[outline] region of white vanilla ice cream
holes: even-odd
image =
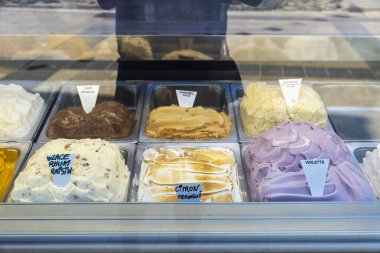
[[[380,197],[380,145],[378,145],[376,149],[371,152],[367,151],[366,154],[365,158],[363,158],[363,169],[365,173],[367,178],[371,185],[375,193],[378,198]]]
[[[38,122],[39,119],[44,107],[44,99],[38,94],[33,94],[28,92],[21,86],[12,84],[8,85],[0,84],[0,139],[6,140],[14,138],[24,138]]]
[[[126,198],[130,174],[128,168],[117,144],[113,144],[103,140],[97,139],[84,139],[80,140],[62,139],[57,139],[46,144],[34,153],[27,163],[25,168],[15,180],[14,187],[9,196],[8,202],[32,203],[51,202],[124,202]],[[63,187],[59,187],[54,184],[46,156],[54,154],[75,154],[75,159],[69,183]]]

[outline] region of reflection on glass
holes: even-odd
[[[228,50],[225,41],[225,36],[227,29],[227,11],[232,0],[217,0],[213,1],[193,0],[183,0],[175,1],[171,0],[151,1],[139,1],[135,0],[129,1],[116,0],[112,1],[106,0],[98,0],[100,6],[105,9],[116,8],[116,32],[118,45],[118,49],[120,56],[119,61],[118,80],[125,80],[131,77],[129,72],[130,66],[124,61],[135,60],[195,61],[212,60],[229,60]],[[256,7],[262,0],[251,0],[245,2]],[[236,70],[235,64],[230,64],[232,68]],[[188,77],[184,79],[190,79],[195,77]]]
[[[271,80],[283,77],[301,77],[315,79],[347,79],[376,80],[380,77],[379,63],[380,56],[379,37],[380,32],[378,21],[380,2],[376,0],[357,1],[351,0],[320,0],[312,1],[266,0],[262,1],[248,0],[241,1],[221,0],[206,1],[194,0],[139,0],[98,0],[71,1],[67,0],[46,1],[40,0],[24,0],[22,1],[0,1],[0,12],[4,21],[0,26],[0,41],[4,49],[0,53],[0,77],[7,79],[49,79],[58,80],[77,79],[111,79],[115,77],[117,68],[116,60],[130,62],[128,76],[121,76],[119,80],[130,79],[161,79],[150,70],[165,71],[178,74],[174,79],[239,79],[241,74],[243,78]],[[233,61],[237,63],[240,75],[227,75],[237,69]],[[142,71],[152,74],[149,78],[136,72]],[[191,71],[181,75],[181,69]],[[212,77],[201,72],[214,73]],[[148,62],[161,60],[154,65]]]

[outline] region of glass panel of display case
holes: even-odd
[[[379,156],[380,124],[379,103],[380,49],[379,0],[326,0],[304,1],[278,0],[56,0],[0,0],[0,80],[0,136],[0,237],[0,251],[47,252],[59,248],[66,252],[105,251],[169,252],[314,251],[380,251]],[[53,183],[47,155],[76,154],[69,185],[59,187]],[[314,162],[328,158],[329,165],[323,196],[314,196],[301,165],[305,161]],[[84,112],[76,88],[80,85],[101,85],[94,110],[88,114]],[[302,79],[302,84],[292,107],[286,104],[278,79]],[[199,203],[176,203],[180,197],[177,190],[192,186],[201,187]],[[195,97],[193,108],[181,107],[177,91],[192,92]],[[3,137],[12,133],[19,135],[28,125],[32,129],[26,138]],[[33,116],[42,103],[44,111],[33,124]],[[128,125],[128,133],[123,133],[124,124]],[[187,193],[186,198],[193,198],[194,193]]]

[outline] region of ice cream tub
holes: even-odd
[[[148,87],[142,122],[141,126],[139,142],[147,143],[162,142],[232,142],[237,141],[237,136],[230,92],[228,84],[218,83],[151,83]],[[178,91],[186,91],[197,92],[194,100],[193,107],[186,108],[180,107],[177,95]],[[157,126],[157,136],[147,134],[147,132],[152,133],[153,125]],[[161,113],[154,121],[152,114],[157,115]],[[173,134],[173,136],[165,136],[165,134]]]
[[[123,83],[111,84],[108,82],[99,82],[92,81],[88,82],[78,82],[65,84],[53,107],[37,141],[39,143],[45,143],[53,139],[62,138],[78,139],[87,138],[101,138],[111,142],[137,142],[144,94],[144,85],[139,85],[136,83]],[[80,98],[77,89],[77,85],[100,85],[95,107],[88,115],[83,111]],[[63,124],[66,119],[72,120],[69,123]]]
[[[239,142],[249,142],[254,138],[246,134],[243,128],[241,117],[240,106],[240,104],[244,95],[244,88],[242,84],[233,84],[229,87],[231,87],[232,98],[235,115],[237,131],[238,135]],[[327,129],[334,132],[334,130],[331,123],[329,119],[328,120],[327,125]],[[278,85],[278,83],[274,82],[269,82],[266,84],[271,85]],[[309,83],[308,83],[303,84],[309,87],[313,89],[313,85]]]
[[[203,188],[201,202],[249,202],[250,198],[241,161],[241,155],[238,143],[193,143],[149,143],[138,144],[136,155],[129,199],[132,202],[178,202],[175,187],[182,184],[194,184],[202,182]],[[221,159],[225,155],[233,158],[235,165],[231,170],[226,172],[215,171],[215,164],[219,164],[219,168],[232,168],[225,165],[232,159]],[[217,189],[207,185],[210,182],[226,182],[233,187],[227,188],[221,188]],[[223,198],[218,198],[226,192],[232,197],[227,201]],[[220,178],[225,178],[226,174],[230,180],[224,181],[220,181]],[[214,152],[222,152],[223,156],[216,156]],[[204,163],[206,157],[211,157],[208,163]],[[160,154],[160,156],[155,157],[150,154]],[[150,158],[158,160],[151,162]],[[207,190],[207,188],[214,190],[213,192]],[[206,168],[208,172],[201,171]],[[209,177],[214,179],[209,181]]]
[[[370,186],[369,181],[358,162],[365,154],[365,150],[357,149],[356,144],[346,143],[342,141],[333,151],[327,146],[319,152],[317,148],[313,152],[307,146],[311,144],[304,145],[304,151],[300,150],[302,145],[298,146],[299,153],[288,153],[293,146],[286,146],[284,137],[281,147],[276,153],[274,147],[272,153],[264,151],[267,144],[261,137],[255,144],[255,148],[251,147],[251,152],[257,158],[253,159],[252,155],[246,157],[250,143],[240,143],[241,148],[242,162],[246,173],[247,183],[253,201],[286,202],[314,201],[345,202],[372,202],[374,199],[373,191]],[[305,173],[297,169],[300,165],[291,160],[286,160],[288,156],[297,159],[317,159],[314,157],[319,157],[319,159],[330,159],[323,196],[312,196],[308,184]],[[252,165],[256,165],[256,174],[252,172]],[[338,144],[336,137],[334,142],[328,142]],[[321,136],[321,140],[329,139]],[[259,172],[257,168],[261,168]],[[260,152],[258,148],[262,149]]]
[[[4,192],[0,193],[1,198],[0,199],[1,202],[5,200],[10,190],[14,180],[20,170],[31,147],[31,142],[11,142],[7,143],[0,143],[0,151],[1,151],[7,155],[9,154],[14,157],[10,158],[16,161],[14,166],[13,167],[13,174],[9,181],[9,185],[4,187],[0,184],[0,189],[4,189]],[[5,176],[0,174],[1,178],[2,177],[0,181],[3,182],[4,177]],[[2,173],[4,172],[3,170]]]
[[[107,170],[104,164],[100,171],[99,164],[95,164],[94,159],[90,160],[83,160],[83,156],[78,158],[78,154],[74,151],[78,165],[84,171],[76,175],[75,182],[72,175],[68,185],[63,188],[53,185],[49,167],[47,172],[40,163],[44,163],[46,158],[46,165],[48,164],[47,155],[39,158],[43,160],[34,160],[32,166],[28,165],[38,150],[49,143],[35,143],[32,147],[27,158],[19,170],[18,177],[15,179],[7,197],[7,202],[18,203],[40,203],[63,202],[69,203],[80,202],[84,203],[89,202],[109,202],[101,200],[105,198],[98,197],[97,199],[85,201],[80,199],[91,199],[89,191],[104,193],[105,189],[109,192],[113,192],[110,188],[117,188],[118,185],[125,189],[125,191],[118,191],[120,196],[120,201],[114,201],[110,200],[110,202],[125,202],[127,200],[129,185],[130,185],[133,165],[136,147],[135,143],[109,143],[118,147],[117,149],[123,159],[121,170],[128,175],[128,179],[115,181],[115,185],[110,185],[104,186],[105,182],[99,181],[103,172],[108,172],[111,176],[107,175],[107,180],[114,177],[112,168]],[[17,181],[21,175],[25,170],[27,166],[32,167],[33,173],[24,177],[28,183],[20,183],[16,194],[15,192]],[[97,169],[86,173],[90,173],[91,177],[86,176],[84,173],[86,169],[86,162],[93,166],[97,165]],[[45,200],[52,196],[52,192],[56,192],[54,197],[55,201]],[[104,153],[96,158],[101,160],[107,159]],[[101,147],[99,152],[105,151],[109,152],[110,148],[106,146],[102,151]],[[108,159],[106,162],[111,166],[115,162]],[[106,142],[102,140],[85,139],[92,142],[95,141]],[[25,201],[19,201],[19,196],[25,197]],[[87,159],[90,151],[83,151],[83,154],[87,154]],[[113,197],[107,193],[100,196]],[[87,143],[86,146],[93,149],[92,145]],[[36,198],[37,195],[38,200],[35,201],[30,198]],[[76,197],[79,194],[85,196]],[[104,147],[104,145],[97,145],[96,147],[100,146]],[[121,174],[115,178],[122,177]],[[39,181],[37,189],[35,186]],[[34,194],[34,189],[38,191]],[[91,196],[97,196],[99,195],[93,194]],[[12,197],[17,200],[12,201]],[[34,168],[39,170],[37,173]],[[47,178],[44,174],[49,175]],[[57,199],[62,197],[63,200]],[[96,170],[96,174],[92,173]],[[77,188],[73,187],[74,184]]]
[[[352,153],[353,156],[358,165],[362,168],[365,177],[372,187],[378,201],[380,200],[380,167],[377,166],[380,160],[376,149],[377,149],[380,144],[380,142],[347,142],[347,145]],[[377,153],[370,154],[375,151]],[[367,158],[367,162],[365,161]]]
[[[9,94],[6,98],[11,100],[7,101],[3,100],[4,106],[13,108],[6,108],[7,112],[13,110],[16,112],[10,118],[10,123],[5,119],[6,124],[0,132],[4,132],[5,136],[0,136],[0,142],[22,142],[33,141],[37,138],[38,132],[56,96],[59,84],[55,82],[51,82],[39,83],[31,81],[10,81],[2,80],[0,84],[4,84],[3,88],[6,88]],[[17,130],[17,133],[10,133]],[[11,132],[7,133],[7,128]],[[3,116],[7,114],[2,114]]]
[[[327,108],[331,122],[337,134],[347,141],[354,141],[356,142],[380,140],[380,88],[379,83],[352,83],[346,82],[344,83],[323,83],[314,85],[314,89],[318,92]]]

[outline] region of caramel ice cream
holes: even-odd
[[[224,112],[218,112],[212,109],[206,109],[200,106],[192,108],[185,108],[174,105],[168,106],[159,107],[151,111],[148,117],[145,131],[146,135],[152,138],[177,139],[220,139],[228,137],[231,133],[232,129],[232,123],[230,117]]]

